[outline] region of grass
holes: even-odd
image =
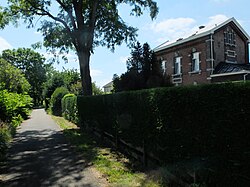
[[[53,116],[52,117],[54,120],[63,130],[66,137],[70,142],[76,149],[78,151],[88,160],[89,164],[93,165],[109,182],[110,186],[119,187],[135,187],[139,186],[148,187],[158,187],[162,186],[160,179],[155,179],[151,176],[143,172],[136,171],[130,167],[131,163],[130,160],[123,155],[115,151],[110,148],[104,147],[101,143],[97,141],[87,134],[79,130],[76,125],[68,121],[61,117]]]

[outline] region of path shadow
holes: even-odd
[[[7,161],[0,171],[2,175],[0,178],[0,186],[17,186],[21,187],[36,186],[73,186],[82,186],[86,187],[99,186],[97,181],[95,183],[89,174],[86,161],[68,145],[62,132],[47,129],[45,130],[32,130],[18,133],[13,142],[7,156]]]

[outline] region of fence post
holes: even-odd
[[[143,139],[143,166],[146,167],[147,167],[148,163],[147,162],[147,148],[146,150],[147,147],[145,139]]]

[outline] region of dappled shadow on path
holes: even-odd
[[[0,179],[2,182],[1,186],[66,186],[84,186],[88,187],[95,186],[99,186],[98,181],[94,181],[93,177],[85,161],[80,155],[75,153],[71,147],[67,143],[62,132],[53,130],[46,129],[44,130],[31,130],[18,133],[13,142],[8,154],[8,159],[5,166],[0,169],[1,175]]]

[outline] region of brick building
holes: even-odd
[[[173,83],[177,85],[199,84],[217,82],[245,80],[250,80],[249,48],[250,37],[249,36],[235,19],[234,17],[224,22],[216,25],[208,26],[200,26],[198,31],[189,37],[185,38],[181,38],[173,42],[166,42],[155,48],[154,51],[158,59],[162,61],[163,72],[170,75]]]

